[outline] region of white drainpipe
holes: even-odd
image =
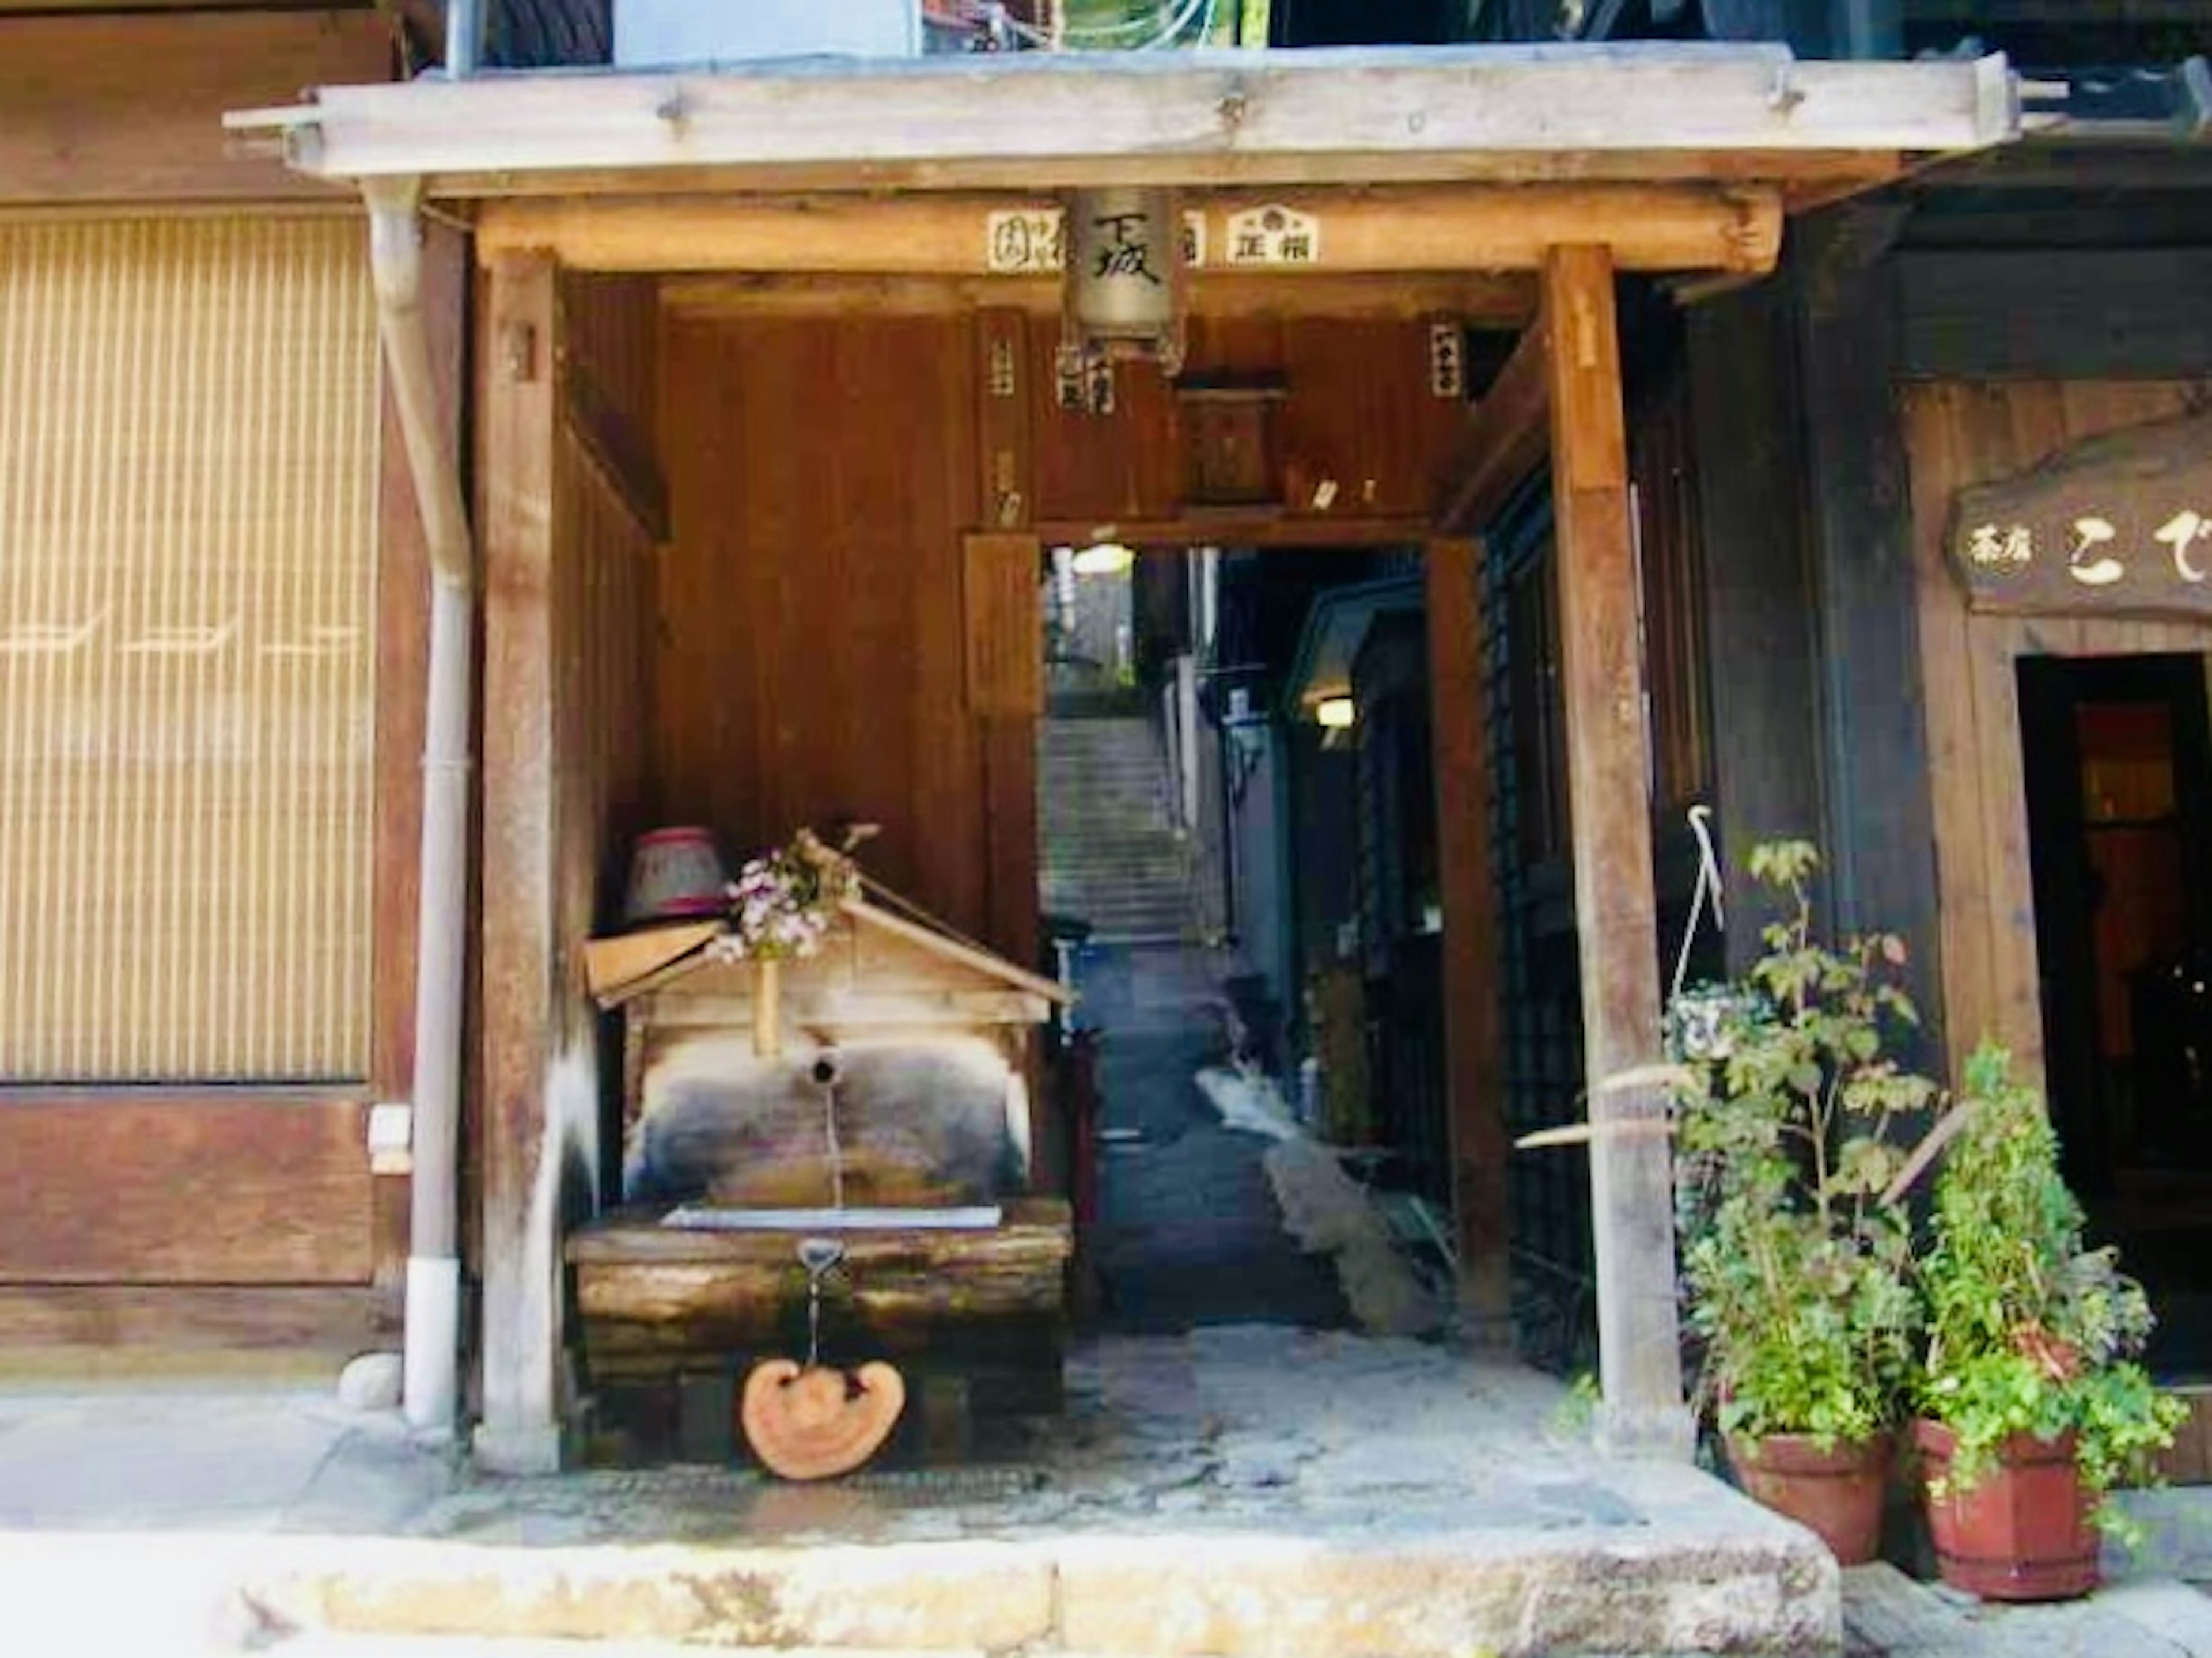
[[[406,1282],[403,1397],[406,1419],[416,1430],[449,1432],[456,1424],[460,1328],[457,1169],[462,1060],[475,557],[454,452],[443,439],[436,378],[422,305],[422,232],[417,213],[419,179],[393,178],[363,184],[370,214],[372,270],[385,356],[429,557],[432,581],[421,833],[413,1101],[410,1248]]]

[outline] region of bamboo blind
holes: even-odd
[[[377,368],[374,317],[358,221],[330,217],[185,217],[0,222],[0,1079],[16,1082],[308,1080],[363,1075],[369,1042]]]

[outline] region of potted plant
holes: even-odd
[[[2086,1594],[2098,1581],[2098,1530],[2128,1533],[2125,1519],[2106,1498],[2115,1484],[2147,1473],[2149,1458],[2171,1444],[2186,1407],[2159,1392],[2135,1358],[2153,1322],[2142,1288],[2118,1272],[2114,1251],[2085,1248],[2082,1211],[2059,1174],[2056,1136],[2039,1095],[2012,1078],[2009,1054],[1985,1042],[1969,1060],[1955,1137],[1935,1184],[1932,1239],[1918,1270],[1929,1320],[1926,1359],[1915,1391],[1922,1418],[1915,1428],[1938,1568],[1946,1582],[1986,1598],[2039,1600]]]
[[[1811,1526],[1847,1565],[1874,1558],[1892,1449],[1921,1329],[1911,1280],[1911,1224],[1892,1190],[1903,1161],[1887,1133],[1894,1117],[1930,1106],[1936,1084],[1900,1066],[1887,1050],[1917,1016],[1895,975],[1906,957],[1901,940],[1885,933],[1854,936],[1832,947],[1814,938],[1808,884],[1819,859],[1807,842],[1762,844],[1748,859],[1752,875],[1778,890],[1784,916],[1763,931],[1764,953],[1739,980],[1675,996],[1668,1008],[1677,1139],[1677,1199],[1687,1323],[1705,1345],[1701,1385],[1741,1485],[1758,1500]]]

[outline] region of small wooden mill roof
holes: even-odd
[[[852,951],[856,973],[865,974],[871,961],[882,961],[885,947],[910,957],[919,951],[952,984],[969,980],[975,989],[1016,993],[1066,1005],[1076,999],[1068,989],[922,918],[922,912],[906,906],[907,912],[857,896],[840,906],[846,923],[823,944],[823,957]],[[733,969],[708,947],[730,931],[722,919],[710,919],[647,929],[590,941],[585,947],[586,987],[600,1007],[612,1008],[714,969]],[[899,901],[879,887],[873,889],[896,905]]]

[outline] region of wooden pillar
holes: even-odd
[[[557,1028],[555,906],[556,799],[553,489],[556,427],[556,266],[547,255],[501,254],[490,266],[480,355],[482,553],[485,584],[482,734],[482,1413],[473,1447],[479,1464],[504,1473],[555,1472],[560,1462],[559,1153],[547,1108]]]
[[[1597,1130],[1590,1150],[1605,1438],[1621,1451],[1687,1456],[1691,1422],[1683,1405],[1675,1294],[1668,1140],[1652,1127],[1665,1119],[1664,1097],[1656,1087],[1618,1087],[1608,1079],[1660,1058],[1661,1037],[1648,735],[1639,634],[1639,584],[1632,542],[1612,257],[1604,246],[1553,247],[1543,269],[1543,308],[1548,336],[1555,509],[1571,829],[1589,1117]]]
[[[1499,1011],[1500,960],[1491,841],[1492,799],[1482,662],[1479,541],[1438,538],[1427,543],[1425,561],[1438,855],[1443,918],[1443,955],[1446,1085],[1462,1302],[1485,1345],[1509,1346],[1512,1341],[1505,1127]]]

